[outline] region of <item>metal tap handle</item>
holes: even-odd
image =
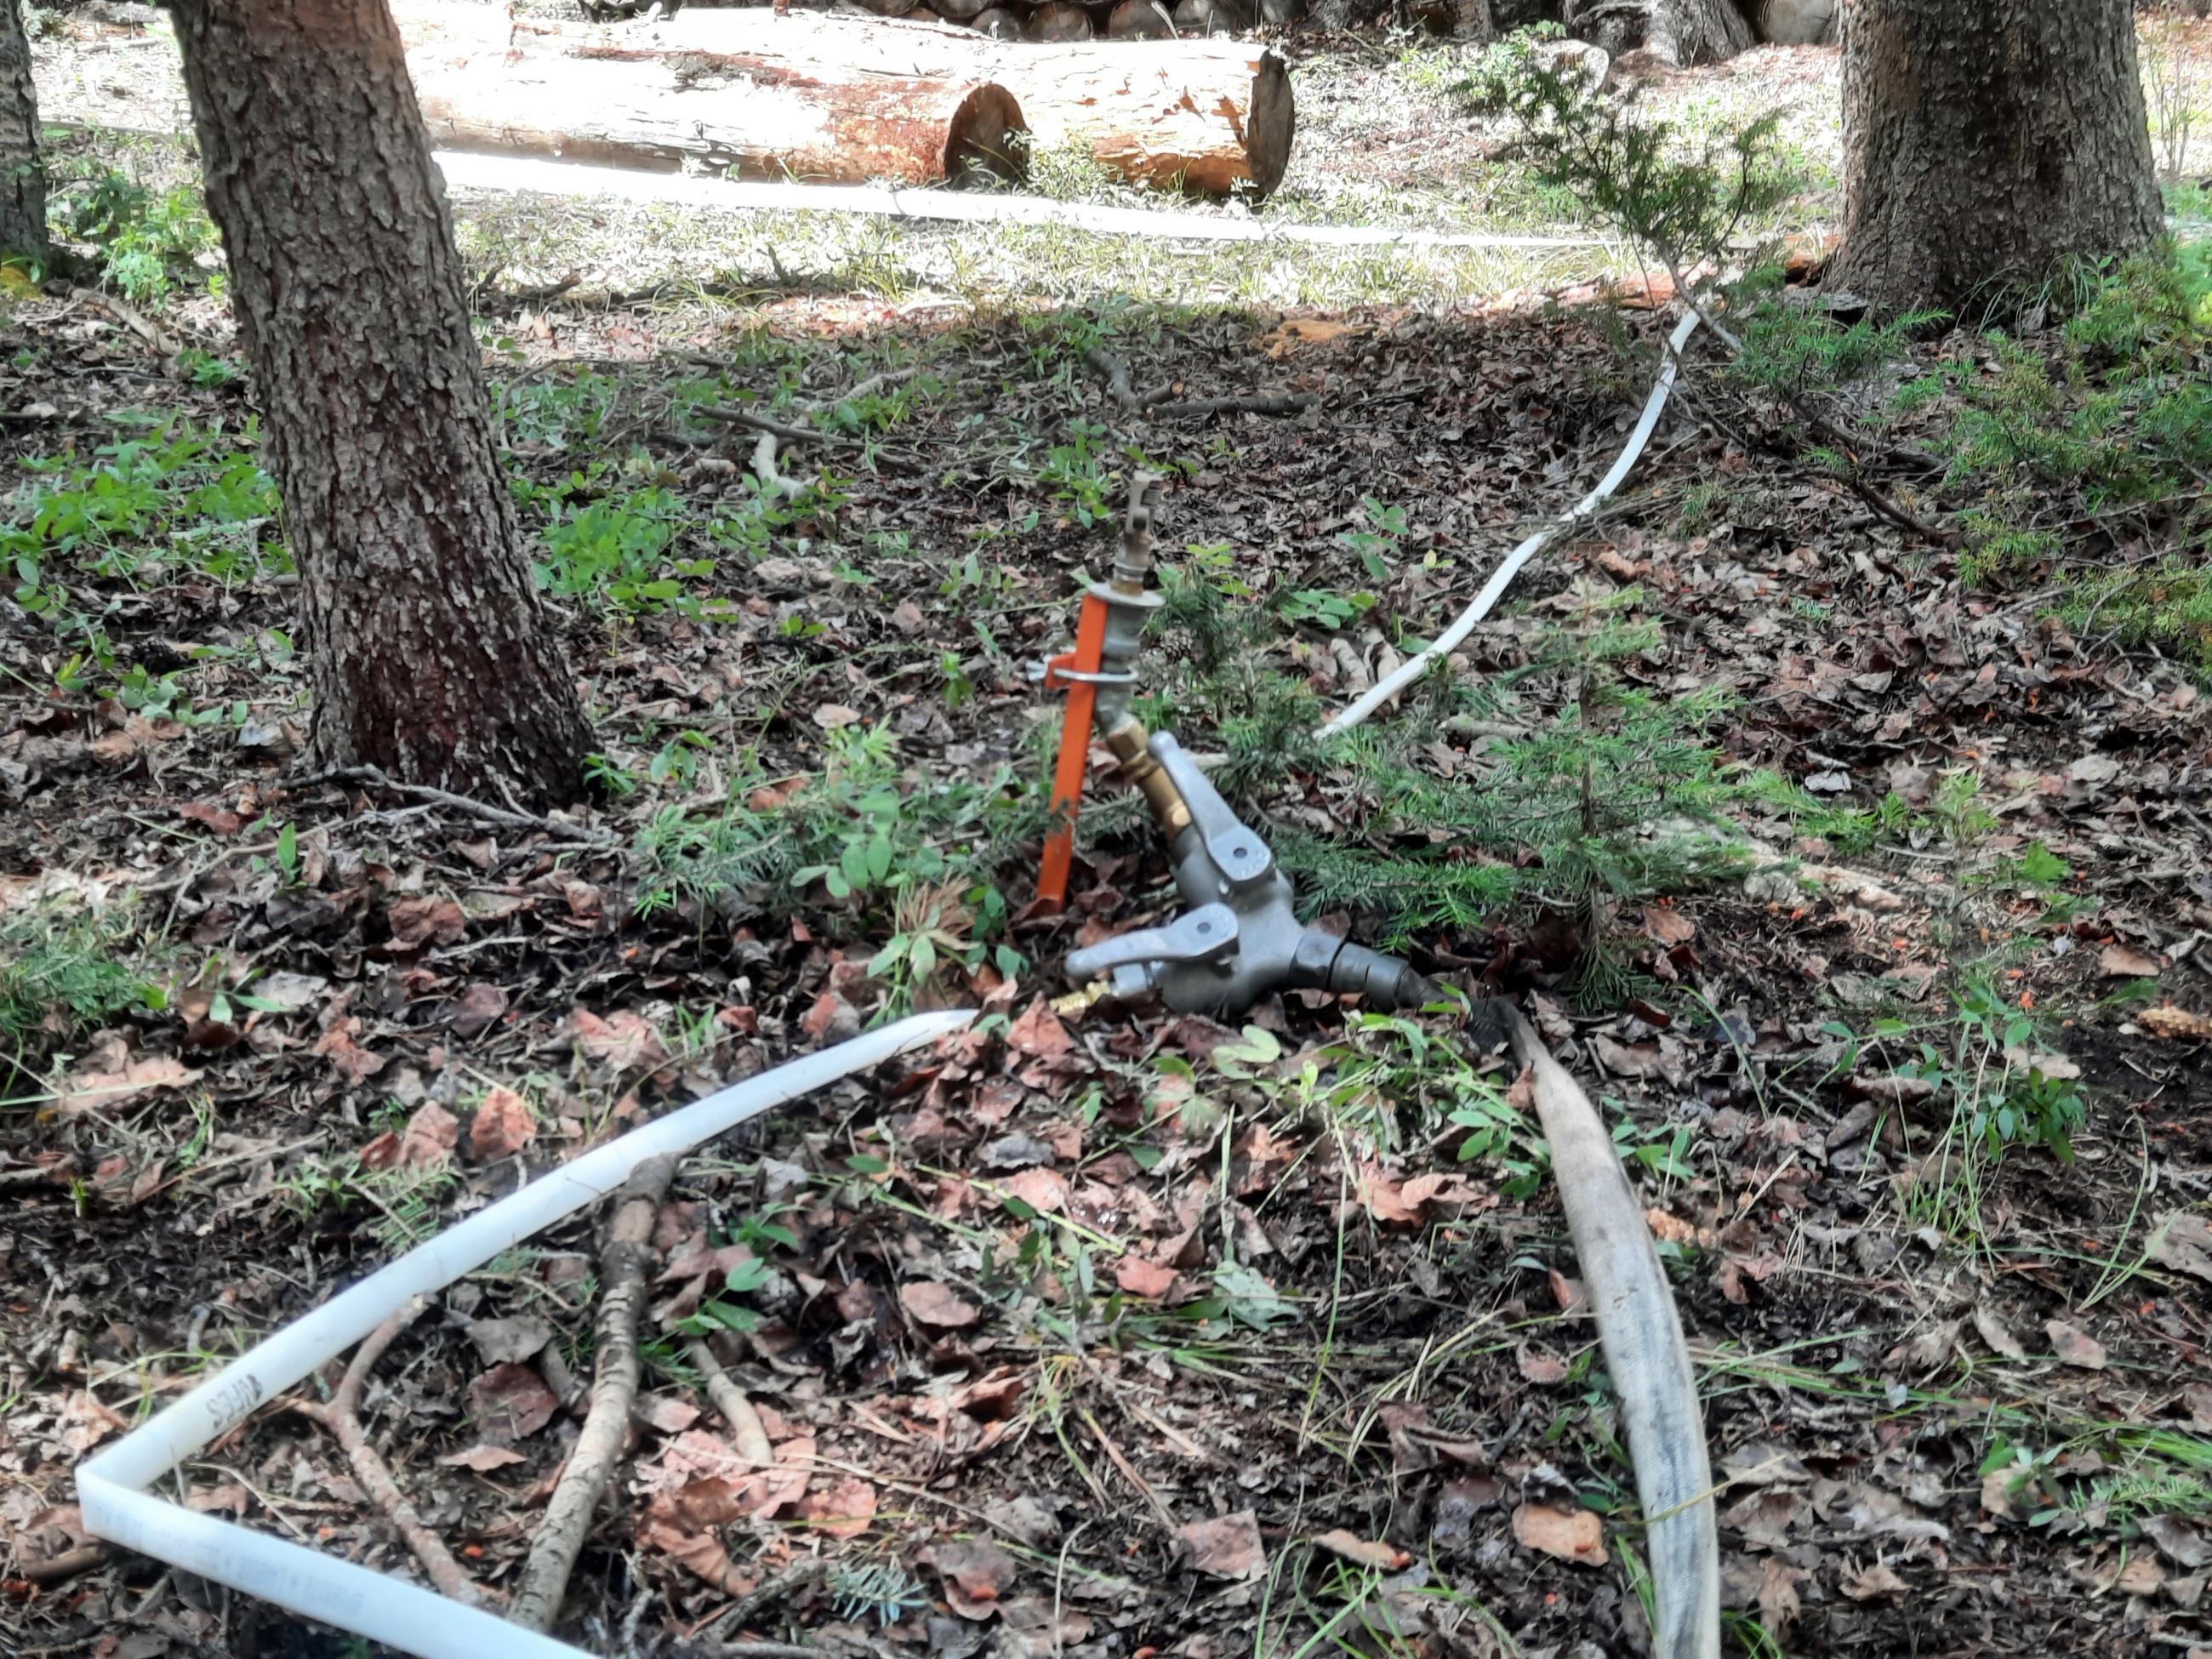
[[[1151,738],[1150,750],[1174,782],[1191,813],[1194,826],[1203,841],[1209,858],[1230,888],[1240,888],[1264,878],[1274,866],[1274,857],[1266,841],[1238,819],[1201,770],[1171,735],[1163,732]]]
[[[1070,954],[1065,963],[1070,980],[1082,984],[1121,968],[1209,962],[1234,952],[1238,939],[1237,917],[1225,904],[1204,905],[1164,927],[1133,931]]]

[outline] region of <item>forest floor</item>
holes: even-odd
[[[598,732],[589,806],[529,830],[316,781],[298,759],[308,714],[277,505],[179,140],[97,130],[175,125],[167,40],[66,15],[37,48],[68,220],[108,263],[106,280],[15,294],[0,319],[0,521],[16,585],[0,627],[0,1650],[20,1655],[354,1655],[361,1645],[133,1556],[81,1553],[75,1462],[367,1270],[620,1128],[908,1008],[981,1005],[975,1033],[781,1112],[684,1164],[664,1210],[635,1443],[573,1583],[562,1631],[596,1651],[925,1656],[1627,1656],[1648,1653],[1635,1486],[1541,1148],[1510,1086],[1418,1022],[1374,1021],[1317,994],[1272,1000],[1240,1031],[1149,1010],[1052,1012],[1068,949],[1176,909],[1155,841],[1123,800],[1093,801],[1070,915],[1029,916],[1055,708],[1029,672],[1064,644],[1139,465],[1164,471],[1165,611],[1143,708],[1216,768],[1326,917],[1464,985],[1516,996],[1612,1118],[1674,1277],[1720,1475],[1729,1650],[1759,1655],[2195,1655],[2212,1648],[2212,1380],[2205,1368],[2212,1152],[2212,613],[2203,598],[2201,476],[2203,271],[2179,316],[2120,282],[2009,305],[2005,329],[1887,341],[1823,391],[1880,437],[1839,477],[1759,381],[1702,354],[1617,513],[1538,562],[1453,662],[1348,744],[1305,735],[1382,665],[1437,630],[1529,524],[1574,501],[1615,455],[1656,366],[1655,318],[1545,296],[1607,263],[1321,256],[488,198],[457,202],[520,509]],[[492,1596],[512,1588],[591,1375],[597,1231],[580,1218],[468,1275],[383,1355],[362,1417],[425,1522]],[[1310,143],[1360,130],[1359,167],[1295,172],[1285,207],[1528,227],[1557,216],[1409,197],[1432,163],[1437,48],[1362,42],[1316,52]],[[420,1570],[325,1431],[279,1400],[189,1464],[190,1503],[405,1577]],[[1783,71],[1808,85],[1808,153],[1832,148],[1832,55],[1767,52],[1652,90],[1679,113]],[[1292,416],[1131,414],[1095,370],[1098,353],[1182,398],[1307,393]],[[783,453],[796,501],[757,486],[750,440],[700,411],[747,401],[824,435]],[[742,1465],[689,1348],[702,1331],[758,1413],[775,1467]],[[2124,326],[2156,341],[2160,392],[2123,425],[2099,394]],[[1833,185],[1815,177],[1778,230],[1819,230]]]

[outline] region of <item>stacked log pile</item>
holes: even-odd
[[[1063,44],[1094,39],[1158,40],[1244,33],[1261,24],[1279,25],[1294,20],[1304,12],[1303,0],[863,0],[878,15],[925,21],[937,19],[969,27],[998,39],[1024,39],[1033,42]]]
[[[446,148],[671,169],[704,165],[747,177],[836,182],[963,183],[1023,178],[1030,152],[1072,148],[1088,152],[1115,179],[1208,195],[1272,191],[1287,167],[1295,127],[1295,105],[1283,60],[1261,45],[1220,38],[1046,44],[993,39],[984,7],[966,24],[694,8],[650,24],[596,25],[502,18],[495,9],[417,4],[397,6],[419,100],[434,143]],[[1071,0],[1047,0],[1024,27],[1055,9],[1090,20]],[[1164,5],[1168,0],[1117,0],[1117,8]],[[1178,0],[1212,9],[1247,0]]]

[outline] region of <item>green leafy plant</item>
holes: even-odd
[[[1048,822],[1041,794],[1008,768],[939,777],[902,769],[888,723],[836,732],[823,771],[782,793],[771,789],[752,758],[741,757],[726,808],[710,816],[671,807],[657,816],[640,839],[641,909],[652,910],[680,904],[784,915],[820,896],[830,906],[832,925],[890,933],[878,959],[902,997],[946,960],[1018,973],[1027,964],[1001,940],[1010,909],[995,878],[1008,861],[1041,839]]]
[[[94,907],[58,897],[46,902],[19,905],[0,912],[0,1039],[19,1063],[134,1008],[159,1007],[164,994],[126,958],[138,928],[128,906]]]
[[[526,503],[543,504],[547,515],[541,534],[542,556],[532,566],[538,587],[558,597],[592,596],[627,614],[645,615],[669,610],[690,617],[712,617],[731,615],[729,602],[702,592],[700,585],[714,576],[717,562],[710,556],[685,556],[677,544],[690,525],[690,507],[678,495],[658,486],[605,496],[594,495],[598,480],[579,472],[546,490],[520,480],[516,487]],[[705,533],[715,537],[721,526],[710,524]]]
[[[772,1281],[773,1271],[764,1261],[756,1258],[741,1262],[727,1271],[719,1293],[703,1301],[696,1312],[678,1322],[677,1328],[686,1334],[702,1337],[724,1329],[743,1333],[757,1328],[761,1316],[757,1311],[726,1298],[757,1291]]]
[[[1648,118],[1607,95],[1577,69],[1549,67],[1530,52],[1502,88],[1504,106],[1516,121],[1522,143],[1539,180],[1572,193],[1594,216],[1618,227],[1661,260],[1686,298],[1692,294],[1692,272],[1722,256],[1743,228],[1790,200],[1796,183],[1778,164],[1774,137],[1780,118],[1771,112],[1726,133],[1694,143],[1668,122]]]
[[[1107,465],[1103,441],[1109,435],[1105,427],[1078,419],[1069,423],[1067,441],[1051,446],[1036,473],[1037,483],[1067,507],[1079,525],[1087,527],[1115,517],[1112,496],[1117,477]]]
[[[201,191],[191,185],[158,191],[113,168],[83,179],[62,181],[49,206],[64,237],[93,245],[101,259],[103,276],[132,301],[143,304],[163,299],[220,247],[220,237],[206,214]]]

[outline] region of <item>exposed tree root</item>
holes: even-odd
[[[542,832],[560,840],[593,847],[614,846],[616,838],[605,831],[545,816],[495,805],[432,786],[407,783],[392,780],[377,767],[363,765],[333,768],[288,785],[296,790],[327,781],[355,781],[380,791],[403,795],[447,807],[498,826]]]

